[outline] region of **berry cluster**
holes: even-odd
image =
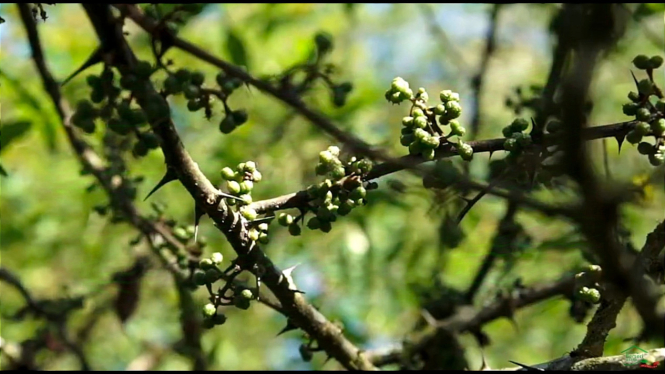
[[[433,160],[439,147],[443,143],[449,143],[449,137],[458,136],[456,148],[462,159],[469,161],[473,158],[473,149],[460,139],[467,133],[465,129],[456,119],[460,117],[462,111],[459,94],[449,90],[440,91],[439,98],[442,103],[432,107],[428,107],[427,103],[429,96],[424,88],[419,88],[415,95],[410,87],[408,82],[398,76],[392,82],[390,89],[385,92],[385,99],[394,104],[399,104],[407,100],[412,103],[409,116],[402,118],[403,127],[401,131],[400,144],[409,148],[409,153],[413,155],[419,155],[427,160]],[[450,131],[446,136],[439,126],[450,126]]]
[[[503,128],[502,133],[506,139],[504,145],[505,150],[508,151],[513,155],[518,155],[526,148],[532,144],[532,139],[530,135],[524,132],[528,128],[529,124],[525,119],[517,118],[509,125]]]
[[[238,164],[235,170],[227,166],[221,170],[221,176],[226,182],[227,189],[229,194],[237,197],[237,199],[227,198],[226,201],[229,206],[239,205],[239,212],[249,221],[255,220],[258,215],[256,211],[247,206],[252,203],[252,198],[251,193],[255,183],[259,183],[262,179],[262,175],[258,170],[255,162],[251,161]]]
[[[315,169],[317,175],[329,177],[322,182],[308,187],[307,193],[310,200],[301,215],[295,218],[289,214],[281,213],[278,218],[278,223],[283,226],[288,227],[291,235],[296,236],[301,235],[301,229],[297,222],[304,220],[304,216],[308,211],[315,214],[307,223],[307,227],[312,230],[320,230],[326,233],[332,230],[332,222],[336,221],[338,215],[344,216],[350,213],[354,208],[367,204],[366,198],[367,190],[379,188],[376,183],[363,181],[372,168],[372,164],[369,160],[352,157],[346,162],[340,160],[340,149],[334,145],[319,153],[319,162]]]
[[[623,113],[628,116],[634,116],[637,122],[634,128],[626,136],[626,140],[632,144],[637,144],[638,153],[648,156],[651,165],[656,166],[665,163],[665,101],[662,91],[658,88],[653,80],[653,70],[659,68],[663,63],[663,58],[659,56],[654,56],[650,58],[645,55],[639,55],[634,58],[633,63],[635,67],[641,70],[646,70],[648,78],[636,82],[637,92],[631,91],[628,95],[630,102],[623,105]],[[654,144],[642,141],[645,136],[653,136],[656,140]],[[655,104],[649,99],[655,98]]]
[[[599,283],[602,273],[601,267],[597,265],[589,265],[586,271],[576,274],[575,279],[575,290],[576,288],[575,296],[581,300],[594,304],[600,303],[601,298],[601,294],[599,290],[601,287]]]
[[[193,282],[198,286],[205,286],[208,290],[210,294],[210,303],[204,305],[202,312],[204,317],[203,326],[209,329],[217,325],[223,325],[226,321],[226,316],[218,310],[220,306],[233,306],[246,311],[250,306],[250,302],[255,299],[255,294],[251,289],[238,286],[233,284],[232,280],[240,273],[233,264],[227,271],[222,271],[218,267],[223,261],[223,255],[218,252],[212,254],[210,258],[205,258],[200,260],[198,268],[192,275]],[[227,282],[216,294],[212,292],[212,284],[223,278],[227,273]],[[226,296],[228,289],[233,291],[231,296]],[[228,270],[232,271],[228,274]]]

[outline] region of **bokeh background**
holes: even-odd
[[[463,107],[462,124],[470,122],[473,97],[471,79],[478,71],[492,4],[210,4],[180,30],[180,36],[223,58],[235,61],[239,55],[228,44],[230,34],[243,45],[249,72],[256,76],[274,75],[306,59],[314,50],[313,36],[321,30],[332,34],[335,46],[329,61],[338,66],[337,79],[353,82],[354,88],[345,107],[335,109],[324,86],[317,87],[307,99],[344,129],[399,156],[406,152],[398,141],[404,107],[389,105],[382,95],[397,75],[433,94],[448,88],[460,93]],[[478,268],[507,204],[499,198],[485,197],[461,223],[465,236],[458,248],[446,249],[439,243],[439,227],[446,209],[436,209],[434,198],[411,173],[402,172],[379,179],[380,189],[370,196],[370,204],[335,223],[330,234],[305,230],[301,237],[290,237],[284,228],[273,227],[266,252],[282,269],[300,263],[294,275],[297,284],[328,318],[343,321],[349,339],[368,350],[398,344],[421,315],[416,289],[431,287],[436,276],[453,288],[466,289]],[[7,21],[0,26],[0,93],[2,126],[24,120],[30,124],[2,150],[1,161],[9,176],[1,179],[0,207],[1,265],[15,272],[35,296],[93,295],[68,324],[73,330],[85,323],[92,309],[112,296],[115,288],[108,286],[113,273],[133,264],[130,241],[138,234],[127,224],[112,224],[92,208],[108,201],[102,190],[85,191],[94,179],[79,175],[80,168],[37,74],[15,4],[1,4],[0,15]],[[171,101],[175,123],[189,152],[209,178],[218,182],[220,168],[248,160],[256,161],[265,180],[254,188],[255,201],[301,190],[316,180],[314,169],[319,152],[335,142],[282,104],[254,89],[243,89],[231,97],[231,106],[248,110],[249,122],[229,135],[219,134],[220,109],[209,123],[201,113],[189,113],[182,98]],[[482,123],[478,138],[500,138],[502,130],[516,115],[504,103],[515,87],[546,82],[553,42],[548,26],[557,6],[553,4],[516,4],[503,7],[498,16],[497,48],[489,63],[482,98]],[[102,315],[84,348],[95,370],[123,370],[146,351],[168,346],[180,338],[178,303],[171,276],[164,270],[151,270],[143,282],[138,310],[123,326],[112,312]],[[205,333],[203,343],[214,370],[336,369],[337,364],[317,354],[311,363],[303,362],[297,350],[302,338],[296,331],[275,338],[286,318],[258,303],[248,310],[228,309],[229,322]],[[494,343],[484,350],[490,367],[510,366],[508,360],[530,363],[544,362],[573,350],[585,334],[585,324],[575,324],[568,314],[569,301],[553,299],[516,312],[517,329],[507,318],[494,321],[484,329]],[[573,225],[522,210],[517,217],[533,240],[518,263],[499,263],[480,293],[489,295],[521,278],[526,285],[556,279],[567,270],[584,263]],[[635,54],[664,54],[663,9],[652,3],[598,70],[593,88],[594,107],[590,123],[601,125],[627,120],[620,109],[634,85],[629,71]],[[98,43],[81,5],[59,4],[46,7],[49,18],[38,25],[49,66],[57,79],[63,79],[84,62]],[[623,207],[624,224],[631,230],[633,243],[638,249],[665,212],[661,167],[642,202]],[[20,322],[5,319],[25,303],[17,291],[0,282],[1,337],[16,343],[31,337],[43,322],[28,319]],[[616,140],[606,140],[612,179],[626,182],[653,173],[655,169],[627,142],[619,154]],[[186,225],[193,223],[193,203],[182,186],[174,182],[161,189],[147,202],[136,201],[142,212],[150,212],[150,202],[165,203],[167,215]],[[606,355],[618,354],[632,344],[623,340],[637,335],[642,327],[636,311],[628,304],[622,311],[606,345]],[[145,176],[137,194],[142,198],[164,173],[163,154],[153,150],[145,159],[129,159],[131,176]],[[207,254],[218,250],[231,259],[235,255],[223,236],[204,218],[199,232],[208,240]],[[128,39],[141,59],[151,59],[148,36],[127,20]],[[177,66],[204,71],[211,80],[218,71],[175,49],[166,54]],[[40,355],[49,369],[77,369],[75,357],[45,352]],[[155,368],[161,370],[190,369],[191,363],[178,353],[166,352]],[[88,94],[84,73],[62,90],[71,103]],[[472,369],[480,366],[480,351],[472,336],[461,336]],[[470,169],[475,178],[486,179],[488,154],[475,156]],[[602,141],[592,142],[599,173],[605,172],[602,166]],[[202,306],[207,294],[202,288],[193,295]],[[402,193],[390,188],[394,179],[404,184]],[[559,198],[545,191],[538,195],[547,201]],[[86,138],[99,145],[100,133]]]

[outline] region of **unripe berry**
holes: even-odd
[[[644,122],[638,122],[633,130],[642,136],[644,136],[650,133],[651,131],[651,127],[648,123]]]
[[[206,270],[211,268],[215,266],[214,265],[213,260],[205,258],[207,259],[201,259],[199,262],[199,268],[203,270]]]
[[[429,133],[426,131],[422,129],[419,128],[414,131],[414,135],[416,139],[423,140],[429,137]]]
[[[322,221],[321,223],[320,230],[325,233],[327,233],[331,231],[332,227],[331,223],[327,221]]]
[[[221,170],[221,174],[222,178],[228,181],[231,181],[235,179],[236,175],[236,173],[229,167],[225,167]]]
[[[252,203],[253,201],[252,196],[249,194],[243,194],[239,196],[239,197],[244,205],[248,205]]]
[[[262,178],[262,174],[257,170],[253,172],[252,173],[252,180],[256,183],[257,183],[261,182]]]
[[[240,193],[241,191],[241,187],[239,183],[234,180],[228,180],[227,183],[227,188],[230,194],[236,195]]]
[[[663,63],[663,58],[660,56],[652,56],[649,60],[649,67],[652,69],[656,69],[660,67]]]
[[[400,77],[395,77],[397,78],[394,78],[391,84],[391,88],[394,92],[405,93],[403,94],[409,93],[409,95],[412,95],[412,92],[407,81]]]
[[[265,233],[260,233],[258,240],[259,243],[264,244],[268,244],[269,242],[269,238],[267,234]]]
[[[653,91],[653,83],[648,79],[643,79],[638,82],[638,89],[641,94],[647,96],[651,95]]]
[[[451,134],[450,132],[449,136],[455,136],[455,135],[460,137],[464,136],[466,132],[465,128],[460,125],[459,122],[455,121],[451,121],[450,124],[451,130]]]
[[[258,215],[256,211],[253,209],[246,206],[240,207],[240,211],[243,217],[248,220],[251,221],[255,220]]]
[[[257,241],[259,239],[260,233],[258,230],[254,229],[250,229],[248,232],[248,238],[253,241]]]
[[[311,230],[316,230],[320,228],[321,226],[321,221],[316,217],[311,217],[307,223],[307,227]]]
[[[219,313],[221,314],[216,314],[216,315],[212,317],[212,321],[213,321],[215,325],[222,325],[227,321],[227,317],[223,314]]]
[[[426,117],[424,116],[418,116],[420,117],[416,117],[413,121],[413,126],[419,129],[423,129],[427,127],[428,122]]]
[[[243,289],[240,294],[243,298],[250,300],[253,299],[254,296],[251,290],[249,289]]]
[[[411,114],[414,119],[416,118],[425,116],[425,115],[422,109],[418,108],[414,108]]]
[[[435,116],[436,115],[445,115],[446,109],[444,105],[442,104],[438,104],[434,109]]]
[[[328,151],[323,151],[319,153],[319,159],[321,163],[325,165],[329,165],[333,163],[336,158]]]
[[[247,194],[251,192],[253,188],[253,182],[249,180],[243,180],[239,185],[241,194]]]
[[[137,76],[141,78],[148,78],[152,73],[152,66],[149,62],[145,61],[139,61],[136,66],[135,71]]]
[[[429,149],[424,150],[421,154],[424,159],[427,160],[433,160],[435,157],[435,151],[433,148],[429,148]]]
[[[201,286],[205,285],[207,282],[205,273],[202,271],[196,271],[193,276],[193,280],[196,285]]]
[[[247,122],[248,118],[248,115],[246,111],[241,109],[242,110],[236,110],[231,112],[231,115],[233,119],[236,126],[239,126]]]
[[[661,118],[658,119],[653,121],[652,121],[650,125],[651,129],[656,136],[661,136],[665,135],[665,119]]]
[[[219,271],[216,269],[212,268],[205,271],[206,283],[212,284],[219,280],[221,276]]]
[[[652,166],[658,166],[662,165],[665,161],[665,153],[660,153],[656,152],[658,153],[653,153],[648,156],[650,162]]]
[[[626,139],[629,143],[634,144],[638,144],[642,139],[643,137],[644,136],[637,131],[633,130],[626,135]]]
[[[473,149],[470,145],[460,142],[458,145],[458,152],[463,160],[468,161],[472,160],[473,156]]]
[[[278,223],[283,226],[288,226],[292,224],[294,220],[292,216],[288,214],[284,213],[280,213],[279,217],[278,218]]]
[[[634,116],[640,108],[639,104],[635,103],[626,103],[625,105],[624,103],[622,109],[624,114],[628,116]]]
[[[659,112],[664,113],[665,113],[665,101],[664,99],[660,99],[656,102],[655,107]]]
[[[654,148],[653,145],[646,142],[642,142],[640,143],[639,143],[637,148],[639,153],[643,155],[647,155],[652,153],[654,152]]]
[[[335,180],[339,180],[345,177],[346,175],[346,173],[344,167],[340,167],[342,166],[334,168],[331,172],[331,177]]]
[[[196,86],[191,84],[184,87],[183,92],[184,96],[188,99],[192,99],[197,98],[200,94],[200,88]]]
[[[462,109],[458,101],[450,101],[445,104],[446,110],[446,112],[445,117],[449,119],[454,119],[460,117],[461,113],[462,113]]]
[[[639,108],[636,112],[636,119],[639,121],[647,121],[650,119],[651,115],[650,111],[648,109],[644,108]]]
[[[423,149],[422,145],[418,140],[414,140],[409,146],[408,148],[411,155],[416,155],[421,153]]]
[[[513,133],[513,130],[511,126],[507,126],[502,129],[502,133],[505,138],[510,138]]]
[[[635,103],[639,102],[640,101],[640,97],[638,93],[633,91],[630,91],[628,95],[629,100],[630,100]]]
[[[529,124],[528,121],[522,118],[517,118],[510,125],[514,132],[520,132],[524,131],[528,128]]]
[[[196,86],[200,86],[204,83],[205,77],[203,73],[201,72],[196,71],[191,74],[190,80],[192,84]]]
[[[635,57],[632,62],[637,69],[644,70],[648,69],[650,66],[650,60],[648,56],[642,54]]]
[[[216,265],[218,265],[222,263],[223,261],[223,256],[221,253],[217,252],[216,252],[211,255],[211,261]]]
[[[206,318],[213,317],[216,313],[217,309],[213,304],[209,303],[203,307],[203,313],[204,317],[208,317]]]
[[[175,76],[181,83],[185,83],[189,81],[191,76],[191,74],[188,69],[184,69],[180,68],[175,74]]]
[[[452,101],[459,101],[460,99],[459,94],[454,92],[450,90],[444,90],[440,92],[440,100],[444,103]]]
[[[297,236],[301,235],[301,230],[300,226],[296,223],[291,223],[288,228],[289,232],[292,236]]]

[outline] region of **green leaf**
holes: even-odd
[[[25,134],[30,128],[32,123],[28,121],[17,121],[12,123],[6,124],[1,128],[2,135],[0,138],[0,153],[14,140],[19,138]]]
[[[234,30],[230,30],[228,34],[226,45],[227,50],[230,56],[232,62],[237,65],[244,66],[248,68],[248,56],[244,46],[243,42],[238,35]]]

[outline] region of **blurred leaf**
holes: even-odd
[[[7,177],[8,176],[4,168],[3,168],[1,164],[0,165],[0,175]]]
[[[461,243],[465,236],[465,234],[454,218],[450,216],[446,215],[439,226],[439,239],[442,249],[449,249],[456,248]]]
[[[30,128],[32,124],[30,121],[17,121],[7,124],[3,125],[1,129],[2,135],[0,138],[0,153],[13,141],[19,138],[24,135]]]
[[[662,14],[665,10],[665,4],[661,3],[641,3],[634,12],[634,15],[637,20],[641,20],[641,19],[658,13]]]
[[[248,56],[243,42],[236,32],[232,28],[228,34],[226,45],[227,50],[233,63],[240,66],[244,66],[247,68],[249,68]]]
[[[140,291],[141,281],[147,269],[148,261],[145,257],[139,257],[129,269],[117,272],[113,276],[113,280],[118,287],[118,292],[114,301],[115,312],[119,319],[123,323],[133,315],[137,308],[140,296]]]

